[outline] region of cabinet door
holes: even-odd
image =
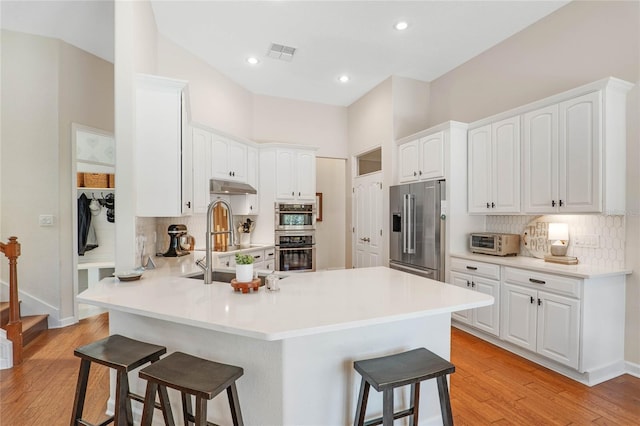
[[[182,215],[182,145],[183,141],[182,114],[182,85],[163,79],[140,77],[137,82],[136,95],[136,211],[138,216],[149,217],[177,217]]]
[[[532,112],[526,113],[523,120],[524,126],[523,153],[522,157],[523,163],[523,191],[524,213],[556,213],[558,206],[558,105],[553,105]]]
[[[420,179],[427,179],[444,178],[444,135],[442,131],[437,133],[423,138],[419,140],[420,166],[418,174]]]
[[[468,131],[468,209],[470,213],[489,213],[491,203],[491,171],[492,163],[491,132],[491,125],[488,125]]]
[[[243,182],[247,182],[247,145],[242,144],[231,141],[228,142],[228,168],[230,175],[228,179],[234,181]]]
[[[459,287],[467,289],[471,289],[472,276],[470,275],[452,271],[450,274],[451,284]],[[473,310],[470,309],[461,311],[452,312],[452,318],[464,323],[468,324],[472,324],[472,320]]]
[[[503,283],[502,302],[502,338],[505,340],[532,351],[536,352],[536,344],[537,292],[534,290],[506,283]]]
[[[478,292],[490,295],[494,297],[494,304],[489,306],[474,309],[473,325],[478,328],[488,333],[499,336],[500,293],[500,285],[499,281],[473,276],[472,279],[472,287]]]
[[[212,177],[217,179],[226,180],[230,180],[229,159],[229,154],[228,150],[229,142],[223,137],[213,134],[212,137],[212,153],[211,157],[212,161],[211,169]]]
[[[197,128],[192,128],[192,156],[193,178],[193,209],[194,213],[206,213],[210,198],[210,194],[209,181],[211,177],[211,134],[204,130]]]
[[[547,357],[576,369],[578,368],[579,339],[580,309],[580,302],[575,299],[540,291],[538,295],[537,346],[537,352]]]
[[[259,193],[254,194],[236,195],[230,197],[234,215],[255,215],[259,213]],[[247,147],[247,183],[253,187],[258,191],[258,152],[256,148],[251,147]]]
[[[398,150],[399,160],[399,182],[402,183],[414,181],[418,180],[419,155],[418,154],[418,140],[409,142],[399,146]]]
[[[520,213],[520,116],[517,116],[492,124],[492,162],[491,185],[493,195],[491,199],[491,212],[502,213]]]
[[[593,92],[560,104],[558,177],[560,211],[573,213],[586,212],[602,212],[602,183],[601,150],[602,139],[601,134],[601,92]]]
[[[296,161],[295,165],[296,175],[297,191],[296,195],[299,200],[310,201],[315,201],[316,187],[316,160],[314,152],[308,152],[302,151],[295,154]]]
[[[280,200],[293,200],[295,197],[295,187],[294,162],[295,160],[293,151],[289,150],[279,150],[276,151],[276,198]]]

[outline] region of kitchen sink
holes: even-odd
[[[216,282],[229,283],[236,277],[235,271],[228,271],[214,270],[212,273],[212,281]],[[268,274],[266,273],[258,273],[258,277],[260,280],[260,286],[265,286],[265,279]],[[198,273],[200,274],[186,277],[193,279],[204,280],[204,273]],[[279,275],[280,279],[286,278],[287,276]]]

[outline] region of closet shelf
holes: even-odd
[[[80,191],[113,191],[116,189],[114,188],[107,188],[89,187],[77,187],[77,190]]]

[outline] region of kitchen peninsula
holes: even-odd
[[[263,288],[245,295],[233,291],[229,284],[215,283],[205,286],[201,280],[188,278],[193,259],[179,259],[146,274],[140,281],[120,282],[115,278],[108,278],[78,296],[78,302],[100,306],[109,309],[110,332],[166,346],[169,353],[179,350],[201,357],[244,367],[244,376],[238,380],[238,389],[245,425],[346,425],[353,421],[360,377],[353,371],[353,361],[400,352],[418,347],[425,347],[446,359],[450,358],[450,312],[493,304],[493,297],[384,267],[325,271],[290,275],[280,281],[280,291],[271,292]],[[438,422],[439,415],[435,382],[423,384],[420,410],[423,421]],[[230,424],[228,404],[224,395],[209,402],[209,420],[221,424]],[[372,392],[368,413],[374,415],[381,410],[381,397]],[[132,391],[143,393],[145,384],[132,376]],[[176,413],[180,412],[178,395],[169,393]],[[408,402],[408,393],[404,390],[395,399],[404,405]]]

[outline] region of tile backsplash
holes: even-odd
[[[486,225],[487,232],[513,233],[522,235],[526,227],[532,222],[554,222],[567,223],[569,227],[569,245],[567,255],[577,257],[581,263],[599,266],[610,266],[623,268],[625,264],[625,216],[593,215],[556,215],[534,216],[524,215],[526,216],[487,216]],[[576,240],[585,236],[598,236],[596,246],[582,247],[575,246]],[[521,240],[521,256],[532,256]]]

